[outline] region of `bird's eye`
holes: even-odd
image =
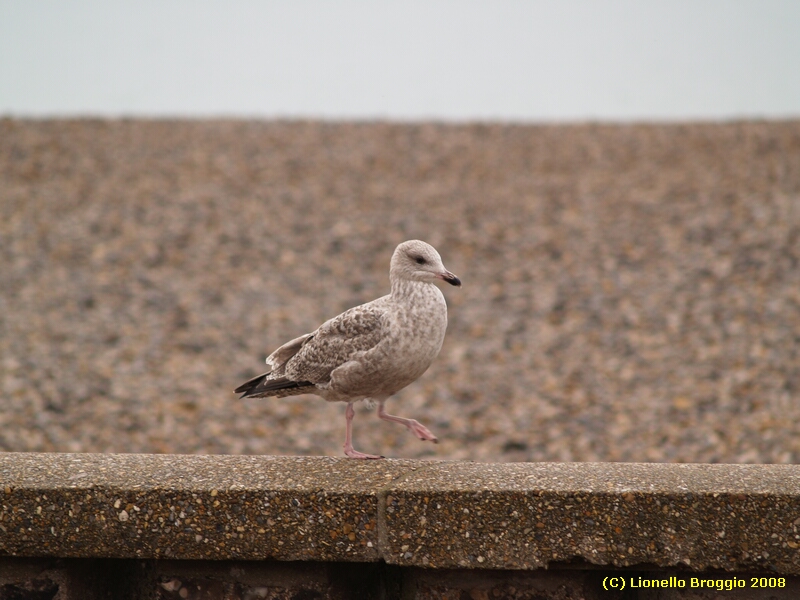
[[[426,259],[420,256],[417,256],[415,259],[416,263],[420,265],[422,265],[426,263]]]

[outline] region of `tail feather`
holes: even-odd
[[[265,373],[249,380],[235,389],[233,393],[241,393],[240,398],[259,396],[270,396],[272,392],[278,393],[283,390],[313,386],[312,382],[304,381],[293,381],[284,377],[280,377],[273,379],[269,379],[270,373]]]

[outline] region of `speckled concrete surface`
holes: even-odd
[[[0,553],[33,556],[231,559],[334,560],[372,561],[379,559],[377,534],[378,491],[395,477],[417,467],[409,461],[381,461],[377,469],[363,462],[321,458],[283,457],[54,454],[0,453],[0,480],[4,496],[0,518]]]
[[[800,467],[789,465],[616,464],[524,464],[433,463],[427,468],[406,476],[387,492],[385,550],[387,562],[437,567],[531,569],[580,558],[592,564],[622,566],[650,564],[666,567],[684,565],[694,570],[719,569],[733,570],[773,568],[783,573],[799,573],[800,557]]]
[[[800,466],[788,465],[485,463],[422,461],[358,461],[320,457],[275,457],[159,455],[101,455],[0,453],[0,531],[0,555],[18,556],[110,557],[204,559],[265,559],[375,562],[430,568],[509,569],[531,570],[579,561],[604,566],[654,565],[663,568],[683,567],[693,571],[716,569],[800,575]]]
[[[263,369],[268,352],[349,307],[387,293],[390,252],[400,240],[419,237],[434,244],[465,287],[445,290],[451,323],[441,354],[428,373],[389,402],[388,410],[420,419],[441,439],[434,447],[360,409],[355,420],[356,447],[393,457],[511,461],[799,462],[800,458],[800,342],[800,122],[632,126],[401,125],[243,122],[5,121],[0,128],[0,450],[44,451],[341,455],[345,407],[310,398],[235,401],[232,388]]]

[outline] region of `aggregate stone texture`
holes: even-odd
[[[0,555],[159,559],[346,561],[429,568],[532,570],[574,563],[619,568],[646,565],[703,572],[712,569],[800,575],[800,467],[792,465],[741,465],[608,463],[476,463],[396,460],[362,461],[324,457],[287,457],[0,453]]]
[[[789,465],[613,464],[580,463],[504,464],[436,462],[402,478],[388,491],[383,506],[386,536],[383,551],[385,560],[394,564],[454,568],[536,569],[579,560],[592,564],[620,567],[645,564],[703,571],[709,569],[741,570],[748,569],[800,574],[800,467]]]
[[[376,464],[321,457],[291,457],[45,454],[0,454],[0,551],[1,555],[122,558],[247,559],[370,561],[378,560],[378,491],[399,474],[417,468],[405,461],[386,461]]]
[[[245,121],[3,120],[0,125],[0,450],[15,451],[340,455],[344,434],[344,406],[312,397],[237,400],[230,390],[264,369],[264,358],[283,342],[310,331],[334,314],[388,292],[388,261],[397,242],[416,237],[434,244],[465,286],[445,291],[451,321],[441,354],[423,377],[389,401],[388,411],[417,418],[440,438],[434,446],[359,407],[354,426],[356,448],[393,457],[501,462],[564,461],[798,463],[800,453],[800,121],[654,125],[407,124]]]

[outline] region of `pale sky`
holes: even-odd
[[[117,0],[0,0],[0,115],[33,116],[229,117],[346,119],[551,121],[710,120],[748,118],[800,118],[800,0],[405,0],[139,0],[130,3]]]

